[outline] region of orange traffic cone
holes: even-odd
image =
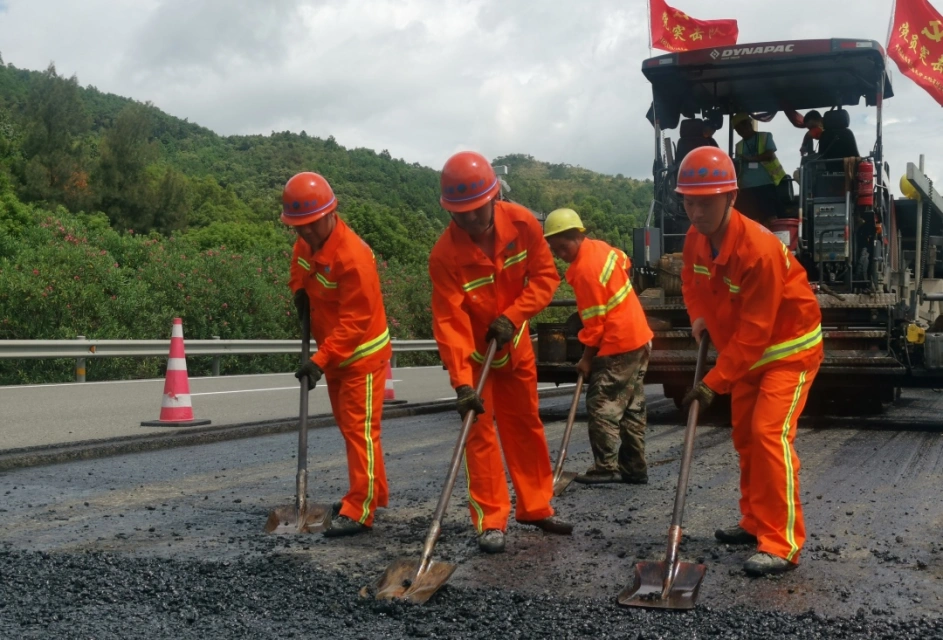
[[[195,420],[192,409],[185,355],[182,325],[182,319],[176,317],[173,322],[170,350],[167,367],[159,420],[142,422],[140,426],[197,426],[210,424],[211,420]]]
[[[406,400],[395,400],[395,392],[392,374],[391,362],[387,361],[386,368],[386,377],[384,393],[384,405],[405,404]]]

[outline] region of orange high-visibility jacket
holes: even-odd
[[[508,202],[496,201],[494,218],[495,236],[494,263],[490,260],[454,222],[449,224],[430,253],[429,268],[433,286],[432,305],[434,336],[439,346],[440,355],[449,373],[453,388],[473,384],[472,361],[482,363],[487,349],[485,338],[489,325],[500,315],[505,315],[518,330],[512,342],[496,354],[492,367],[515,366],[524,345],[531,352],[527,321],[547,306],[561,280],[539,222],[527,208]]]
[[[633,351],[642,347],[652,339],[653,335],[628,275],[629,260],[625,253],[602,241],[587,238],[582,241],[577,256],[566,271],[566,280],[573,287],[583,328],[578,335],[580,342],[589,347],[598,347],[598,356],[605,356]]]
[[[338,217],[335,229],[319,251],[313,252],[307,243],[299,237],[295,243],[291,262],[289,286],[293,294],[302,288],[308,292],[311,309],[311,329],[318,348],[312,359],[323,371],[372,371],[384,360],[390,357],[392,350],[374,254],[368,245]]]
[[[691,227],[686,236],[683,254],[682,287],[691,322],[702,317],[719,354],[715,367],[704,377],[705,384],[717,393],[728,394],[734,382],[751,372],[780,363],[807,359],[818,364],[823,359],[821,311],[809,284],[806,271],[778,238],[765,228],[732,209],[727,233],[718,256],[713,257],[709,239]]]

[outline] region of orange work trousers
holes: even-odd
[[[490,370],[482,396],[485,411],[472,426],[465,449],[465,466],[469,492],[469,507],[473,523],[479,533],[489,529],[505,531],[510,513],[510,499],[502,456],[502,448],[516,496],[515,518],[519,521],[539,520],[553,515],[554,511],[550,504],[553,493],[552,469],[537,397],[537,376],[532,349],[529,354],[518,361],[512,369],[510,364]],[[474,378],[479,381],[482,367],[474,366]]]
[[[381,424],[385,383],[386,360],[374,372],[362,373],[334,372],[325,375],[333,414],[345,441],[349,476],[349,492],[343,497],[340,514],[367,526],[372,526],[375,508],[388,506],[388,487],[381,441]]]
[[[806,403],[809,389],[818,370],[820,361],[789,363],[749,375],[734,385],[731,393],[732,439],[740,460],[740,527],[758,538],[758,549],[797,564],[806,537],[800,497],[799,475],[800,463],[794,447],[797,423]]]

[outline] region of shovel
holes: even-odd
[[[458,440],[455,446],[447,478],[438,502],[429,531],[426,537],[421,557],[418,562],[409,558],[400,558],[388,566],[376,585],[376,599],[381,600],[399,599],[417,604],[425,603],[450,577],[458,566],[451,563],[432,561],[433,550],[441,532],[441,523],[451,495],[463,457],[466,442],[475,418],[475,412],[470,410],[466,413]],[[489,345],[476,391],[481,396],[497,347],[493,339]]]
[[[308,377],[303,377],[300,382],[300,406],[296,487],[296,495],[295,504],[278,507],[269,514],[265,527],[265,532],[274,534],[297,533],[315,533],[323,531],[330,525],[332,506],[307,502],[307,436],[308,400],[309,396]],[[310,309],[305,309],[302,319],[302,365],[308,362],[310,355]]]
[[[693,609],[706,569],[705,565],[681,562],[677,556],[682,536],[681,526],[700,403],[694,401],[690,406],[684,440],[682,460],[671,523],[669,530],[667,551],[664,562],[640,562],[635,565],[634,583],[625,587],[616,598],[619,605],[626,606],[671,609]],[[695,375],[695,385],[701,380],[709,344],[709,336],[705,330],[700,343]]]
[[[553,496],[560,496],[571,483],[578,473],[574,472],[569,472],[563,471],[563,467],[579,401],[582,390],[584,379],[582,373],[578,376],[575,390],[557,460],[554,471],[553,480]]]

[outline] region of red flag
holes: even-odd
[[[943,107],[943,17],[925,0],[897,0],[893,25],[887,48],[888,54],[896,63],[902,74],[910,78],[930,94]]]
[[[650,11],[652,46],[666,51],[679,52],[718,46],[728,46],[736,44],[738,36],[737,20],[699,20],[692,18],[681,11],[667,5],[665,0],[650,0]]]

